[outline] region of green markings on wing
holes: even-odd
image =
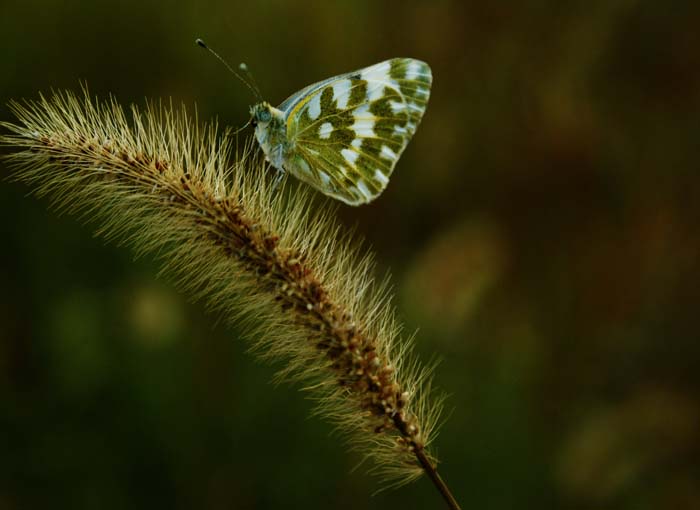
[[[426,107],[430,92],[431,76],[429,67],[422,62],[411,59],[393,59],[359,71],[340,76],[311,93],[290,116],[287,127],[287,135],[294,148],[294,156],[288,159],[288,170],[302,180],[314,186],[324,193],[353,205],[370,202],[385,188],[396,163],[419,124]]]

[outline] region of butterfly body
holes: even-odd
[[[337,76],[311,85],[292,95],[276,109],[264,101],[250,108],[256,138],[270,164],[282,172],[288,172],[327,195],[351,205],[358,205],[370,202],[384,190],[396,163],[421,120],[429,99],[432,77],[429,66],[423,62],[407,58],[396,58],[356,71]]]
[[[277,168],[281,173],[285,171],[284,165],[285,161],[292,153],[293,146],[290,142],[287,133],[286,120],[283,112],[265,102],[254,105],[251,109],[251,114],[254,120],[255,128],[255,136],[267,159],[273,167]]]

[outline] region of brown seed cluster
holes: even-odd
[[[209,274],[241,277],[245,283],[216,286],[222,279],[215,277],[213,304],[236,311],[239,288],[255,293],[242,307],[294,326],[274,339],[280,346],[254,337],[254,345],[270,345],[271,357],[289,355],[290,366],[281,375],[312,382],[321,410],[369,452],[389,476],[407,481],[418,475],[415,467],[434,463],[426,450],[435,416],[425,409],[425,398],[419,387],[423,374],[409,362],[404,366],[405,350],[394,351],[394,326],[390,319],[375,319],[373,309],[385,314],[380,296],[355,283],[354,275],[362,281],[371,265],[342,259],[353,254],[346,243],[339,244],[341,262],[322,261],[316,252],[327,253],[328,245],[316,250],[314,236],[333,226],[324,218],[309,218],[302,200],[291,210],[297,215],[294,221],[283,218],[287,206],[274,206],[274,197],[261,179],[244,177],[249,168],[227,180],[227,148],[221,149],[211,132],[201,137],[173,118],[158,126],[153,119],[135,117],[137,127],[130,132],[124,117],[117,111],[105,112],[106,123],[98,119],[103,113],[93,111],[79,122],[68,121],[69,129],[61,119],[77,115],[82,106],[69,100],[52,115],[36,123],[36,130],[19,132],[18,142],[28,150],[16,160],[28,167],[24,180],[47,183],[45,190],[57,189],[60,203],[107,212],[108,233],[121,229],[130,235],[134,228],[144,230],[134,237],[138,250],[171,249],[176,256],[167,263],[182,279],[183,284],[204,296]],[[313,225],[307,236],[295,236],[299,225]],[[46,167],[29,171],[29,163],[37,165]]]

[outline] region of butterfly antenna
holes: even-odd
[[[261,95],[256,85],[254,86],[237,72],[216,52],[207,45],[202,39],[198,38],[195,42],[199,46],[208,51],[215,57],[235,76],[243,83],[247,86],[249,90],[253,93],[257,100],[262,100]],[[244,63],[242,66],[242,70],[249,72]]]
[[[257,95],[258,99],[262,100],[262,96],[260,90],[254,77],[252,73],[246,64],[243,62],[239,64],[239,69],[245,73],[248,80],[255,90]]]

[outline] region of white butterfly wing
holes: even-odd
[[[395,58],[363,69],[327,79],[311,85],[291,96],[279,106],[287,117],[287,137],[294,150],[284,165],[286,170],[326,194],[352,205],[367,203],[377,197],[385,188],[398,159],[416,130],[425,111],[430,94],[432,79],[430,68],[426,63],[411,58]]]

